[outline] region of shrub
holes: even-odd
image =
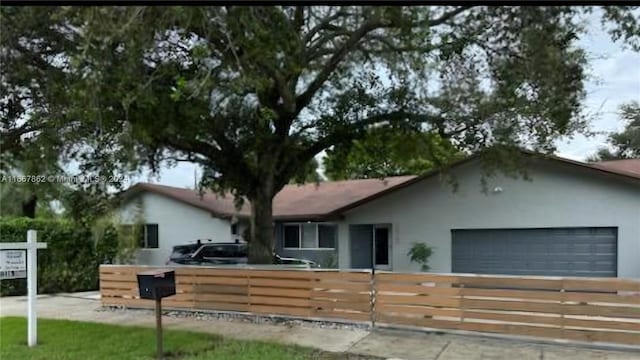
[[[430,268],[428,264],[428,260],[433,253],[433,249],[424,243],[414,243],[407,255],[410,257],[411,261],[421,264],[421,271],[428,271]]]
[[[45,293],[68,292],[94,290],[98,288],[98,263],[96,255],[94,238],[89,228],[69,221],[61,220],[18,218],[0,218],[0,242],[25,242],[28,229],[38,230],[38,241],[47,243],[49,247],[38,251],[38,292]],[[26,279],[13,279],[11,280],[3,280],[0,286],[0,295],[21,295],[26,294]],[[107,246],[101,246],[101,252],[105,254]]]

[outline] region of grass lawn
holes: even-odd
[[[38,319],[38,345],[34,348],[28,348],[26,344],[27,336],[27,324],[25,318],[15,317],[2,317],[0,321],[0,359],[15,360],[28,359],[32,360],[93,359],[105,360],[112,359],[153,359],[155,355],[155,329],[71,321]],[[347,355],[323,353],[307,348],[254,341],[242,341],[227,339],[216,335],[164,329],[164,348],[166,359],[197,360],[213,359],[218,360],[251,360],[276,359],[280,360],[307,359],[348,359]]]

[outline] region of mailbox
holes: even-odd
[[[145,299],[158,300],[165,297],[171,296],[176,294],[175,283],[175,271],[171,270],[154,270],[143,272],[137,274],[140,298]]]

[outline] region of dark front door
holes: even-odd
[[[375,265],[377,269],[382,269],[387,270],[390,268],[389,255],[390,244],[389,227],[385,226],[376,226],[374,232],[374,240],[375,244],[374,248],[375,254]]]
[[[351,264],[351,268],[372,268],[373,260],[373,233],[374,229],[372,225],[350,225],[349,229],[350,233],[350,244]]]

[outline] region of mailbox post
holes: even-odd
[[[161,302],[162,298],[174,295],[176,294],[175,287],[175,272],[172,270],[154,270],[138,273],[137,275],[140,297],[143,299],[155,300],[156,327],[157,345],[156,350],[158,359],[163,359],[162,313],[162,306]]]

